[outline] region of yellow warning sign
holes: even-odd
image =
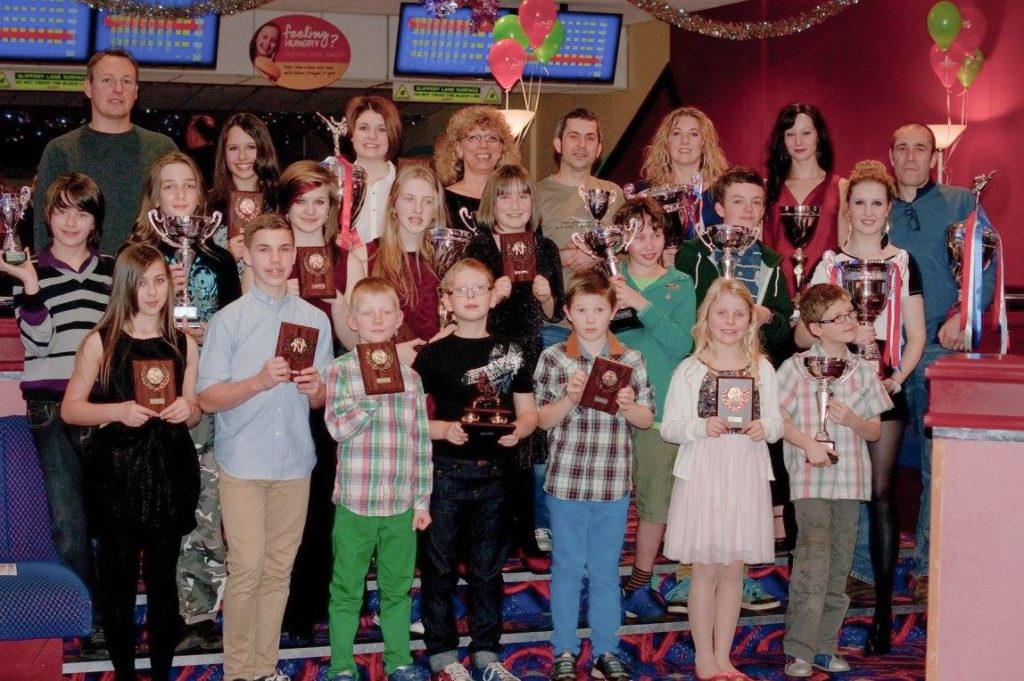
[[[395,101],[436,103],[458,103],[471,104],[475,103],[500,104],[501,98],[497,86],[484,84],[480,85],[441,83],[424,83],[394,82],[393,87],[393,97]]]
[[[85,79],[85,73],[56,73],[34,72],[14,72],[14,88],[20,90],[44,90],[67,91],[82,91]]]

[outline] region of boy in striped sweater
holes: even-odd
[[[80,447],[86,431],[63,423],[59,416],[65,390],[73,370],[76,352],[83,338],[93,329],[108,304],[114,260],[97,252],[104,213],[104,198],[97,184],[86,175],[74,173],[58,177],[45,192],[44,212],[51,243],[41,251],[34,265],[31,258],[19,266],[10,265],[0,257],[0,271],[15,278],[14,298],[21,339],[26,352],[21,387],[48,497],[53,539],[60,558],[90,587],[91,562],[81,480]],[[92,588],[94,608],[98,611],[97,591]],[[102,640],[95,632],[89,640],[95,645]]]

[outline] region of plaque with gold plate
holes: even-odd
[[[132,362],[135,402],[142,406],[160,412],[172,403],[177,398],[176,391],[175,372],[173,360],[168,359],[137,359]]]
[[[228,235],[229,239],[243,234],[247,224],[262,213],[264,209],[264,197],[262,192],[256,191],[250,191],[230,190],[228,201]]]
[[[717,415],[724,420],[731,431],[739,431],[753,420],[753,399],[754,379],[750,377],[734,377],[720,376],[716,378]]]
[[[356,350],[366,395],[377,395],[403,392],[405,388],[394,342],[379,342],[357,344]]]
[[[319,333],[317,328],[282,321],[277,342],[275,355],[286,359],[293,374],[297,374],[303,370],[313,365]]]
[[[496,388],[482,372],[475,384],[477,395],[465,410],[460,422],[464,430],[472,437],[484,437],[499,438],[515,429],[515,415],[513,411],[502,406]]]
[[[588,407],[614,415],[618,412],[617,394],[621,389],[629,386],[633,367],[599,356],[596,357],[580,401],[581,406]]]
[[[532,282],[537,274],[536,245],[536,238],[534,232],[523,232],[519,233],[499,234],[503,263],[503,272],[513,283],[524,282]]]
[[[300,296],[304,298],[335,298],[337,294],[334,283],[334,269],[330,249],[326,246],[319,247],[296,247],[299,276],[299,284]]]

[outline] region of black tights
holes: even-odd
[[[140,549],[143,555],[143,569],[147,598],[147,621],[153,681],[167,681],[179,632],[178,603],[176,588],[176,568],[182,535],[163,531],[150,530],[145,532],[105,533],[100,536],[98,546],[98,565],[104,579],[105,597],[103,602],[105,634],[117,681],[135,681],[135,644],[136,636],[134,620]]]
[[[901,443],[905,424],[903,420],[890,420],[881,422],[881,436],[877,441],[868,444],[872,466],[872,495],[870,508],[870,543],[872,566],[874,571],[876,600],[875,621],[890,618],[894,576],[899,548],[899,538],[893,489],[895,465]]]

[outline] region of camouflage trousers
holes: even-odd
[[[227,573],[226,566],[226,550],[221,521],[222,516],[218,488],[219,470],[214,459],[213,442],[213,417],[208,415],[191,432],[199,456],[201,489],[195,516],[197,526],[183,538],[177,568],[177,588],[180,612],[186,624],[215,619],[220,608],[223,597]]]

